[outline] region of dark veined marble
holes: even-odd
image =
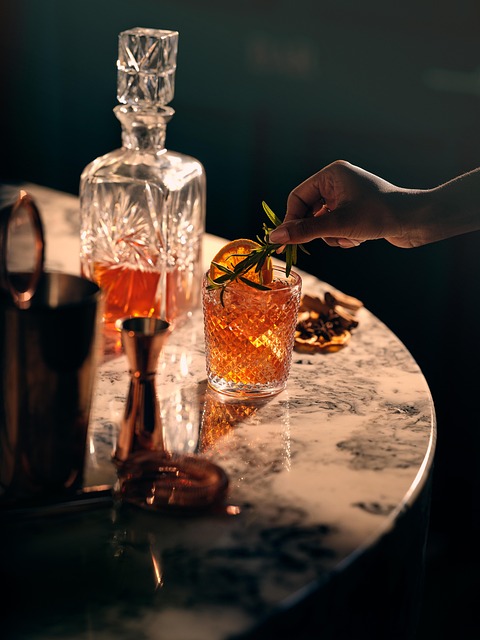
[[[108,639],[177,638],[181,640],[215,640],[245,633],[263,620],[288,607],[316,587],[394,530],[400,515],[413,506],[430,473],[435,445],[435,416],[431,395],[420,369],[397,337],[366,309],[359,310],[359,325],[347,347],[337,353],[313,355],[295,352],[287,390],[265,401],[230,401],[206,389],[202,317],[200,310],[175,328],[159,360],[157,386],[168,448],[202,454],[222,466],[231,480],[227,504],[239,506],[240,514],[211,513],[187,517],[108,507],[53,519],[39,518],[15,533],[18,552],[4,559],[7,575],[15,575],[15,588],[23,594],[21,606],[15,599],[16,629],[21,628],[30,639],[83,638]],[[111,461],[128,387],[126,359],[113,342],[98,372],[88,443],[86,485],[114,484],[116,474]],[[29,190],[38,201],[47,229],[47,269],[78,273],[79,217],[77,198],[30,185]],[[331,287],[302,272],[304,292],[322,294]],[[221,240],[206,235],[203,258],[207,266]],[[42,589],[31,584],[32,574],[52,577]]]

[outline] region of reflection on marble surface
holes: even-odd
[[[286,391],[271,399],[245,401],[224,398],[206,388],[203,326],[200,310],[174,328],[158,364],[157,386],[167,444],[178,451],[197,452],[220,464],[230,477],[229,503],[241,507],[238,517],[210,513],[191,519],[168,515],[157,517],[129,510],[109,510],[80,515],[75,525],[64,530],[59,555],[79,564],[75,545],[81,540],[83,563],[80,576],[92,589],[80,597],[81,611],[89,611],[90,638],[156,637],[153,629],[170,630],[165,636],[193,640],[215,640],[244,631],[313,583],[322,581],[355,554],[374,543],[395,525],[397,516],[412,504],[431,470],[435,433],[435,417],[431,396],[421,371],[400,340],[366,309],[359,310],[359,324],[348,346],[337,353],[295,354]],[[99,368],[89,434],[89,454],[86,472],[86,484],[115,483],[115,472],[111,462],[128,387],[127,363],[114,337],[109,336],[105,359]],[[60,196],[58,200],[40,189],[39,205],[48,210],[47,263],[52,267],[75,270],[72,232],[79,228],[75,197]],[[85,619],[67,609],[53,620],[43,611],[43,628],[31,638],[50,638],[55,632],[63,638],[83,637]],[[55,532],[38,523],[37,551],[55,547]],[[320,296],[330,287],[303,273],[303,291]],[[205,261],[213,255],[215,239],[206,238]],[[30,547],[24,561],[35,551]]]
[[[181,603],[194,601],[201,611],[214,603],[216,624],[243,624],[268,610],[331,570],[361,546],[370,543],[393,525],[397,514],[404,510],[417,481],[421,481],[422,463],[429,455],[434,417],[430,395],[420,371],[401,343],[368,310],[361,310],[359,327],[347,348],[334,354],[295,354],[287,391],[269,400],[232,401],[206,388],[201,313],[197,313],[173,332],[160,360],[157,383],[167,443],[178,450],[200,452],[222,466],[230,478],[230,502],[242,508],[238,520],[187,524],[180,549],[177,535],[169,542],[163,537],[163,556],[175,566],[173,590],[177,591],[193,571],[202,593],[187,597],[188,587],[173,609],[168,606],[156,612],[152,620],[178,628],[185,619]],[[123,355],[102,365],[91,424],[97,463],[102,462],[89,477],[92,482],[106,481],[110,473],[110,458],[127,380]],[[306,277],[305,282],[311,292],[319,292],[323,285]],[[195,638],[216,637],[207,623],[204,637],[197,630]],[[242,604],[232,609],[231,604],[242,592]],[[226,603],[216,612],[219,602]]]

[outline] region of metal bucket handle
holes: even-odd
[[[0,212],[0,287],[9,292],[16,306],[23,309],[28,308],[34,295],[39,281],[44,271],[45,249],[44,231],[40,213],[32,197],[25,190],[20,190],[19,196],[13,205],[5,206]],[[35,259],[33,271],[27,275],[26,286],[19,290],[14,283],[8,270],[7,259],[9,225],[13,222],[20,209],[26,210],[33,229],[35,244]]]

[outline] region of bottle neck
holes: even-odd
[[[147,151],[157,153],[165,149],[166,129],[168,123],[174,115],[174,109],[164,106],[159,106],[144,108],[123,105],[119,105],[114,108],[114,112],[121,124],[122,128],[122,146],[127,149],[139,151]]]

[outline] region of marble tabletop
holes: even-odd
[[[315,354],[295,353],[286,391],[268,400],[238,401],[221,397],[206,388],[202,316],[200,310],[174,329],[159,361],[157,385],[167,443],[170,449],[200,453],[223,467],[230,480],[228,503],[238,509],[192,516],[147,513],[123,506],[120,510],[107,503],[76,512],[40,517],[15,530],[16,553],[3,553],[3,570],[15,575],[22,603],[15,600],[6,638],[164,639],[209,640],[245,637],[278,613],[294,609],[303,597],[315,592],[396,529],[400,516],[413,507],[431,475],[435,446],[435,413],[431,395],[421,370],[403,344],[379,319],[363,307],[358,314],[359,325],[347,347],[335,353]],[[99,368],[88,439],[86,486],[111,485],[116,481],[111,459],[128,388],[127,359],[113,344]],[[79,213],[78,198],[33,185],[25,185],[40,207],[46,230],[46,269],[79,274]],[[301,271],[304,292],[321,296],[332,287]],[[223,240],[205,234],[204,261],[206,266]]]

